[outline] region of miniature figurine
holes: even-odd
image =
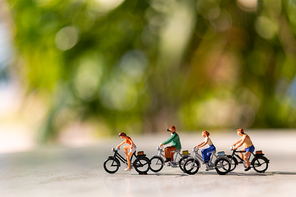
[[[204,147],[207,143],[209,146],[209,147],[205,149],[202,149],[201,152],[203,157],[204,163],[208,163],[210,161],[210,157],[211,157],[213,151],[216,151],[216,149],[212,142],[210,138],[209,139],[210,133],[207,131],[203,131],[202,134],[203,138],[204,136],[204,141],[195,147],[196,149],[199,148]]]
[[[252,152],[253,153],[255,149],[255,148],[250,138],[247,134],[245,134],[243,129],[237,129],[237,134],[242,137],[240,140],[239,140],[234,144],[233,145],[233,150],[235,150],[241,146],[242,146],[243,144],[244,148],[240,150],[242,151],[246,151],[245,156],[240,152],[239,153],[241,158],[244,160],[247,167],[245,170],[246,171],[250,170],[251,169],[249,159],[248,159]]]
[[[176,132],[176,130],[175,126],[171,126],[167,131],[171,132],[171,136],[170,138],[159,145],[161,148],[164,144],[165,145],[169,143],[172,143],[172,146],[170,146],[166,147],[164,153],[165,151],[165,158],[166,158],[165,162],[168,162],[170,165],[170,161],[174,162],[174,158],[173,157],[176,150],[180,150],[182,148],[179,136]]]
[[[124,141],[116,147],[119,149],[121,148],[119,147],[126,143],[130,145],[125,146],[123,149],[126,156],[126,160],[128,161],[128,167],[124,170],[126,171],[130,171],[131,169],[131,163],[130,158],[136,150],[136,146],[133,142],[131,138],[124,133],[122,132],[123,133],[119,133],[119,137],[124,140]],[[129,149],[129,153],[128,151]]]

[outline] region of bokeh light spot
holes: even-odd
[[[71,26],[68,26],[63,28],[56,34],[55,39],[55,43],[58,49],[59,49],[62,51],[64,51],[70,49],[76,45],[78,41],[79,36],[78,35],[78,31],[75,27]]]
[[[262,38],[269,39],[273,38],[273,37],[275,34],[275,27],[274,25],[269,18],[263,16],[259,16],[261,17],[258,17],[255,23],[255,27],[257,32]]]
[[[232,18],[230,14],[225,10],[220,11],[220,9],[218,8],[213,8],[215,9],[211,9],[209,13],[209,19],[212,26],[216,31],[221,32],[225,31],[229,28],[231,27],[232,23]]]
[[[37,9],[33,7],[30,7],[24,11],[22,15],[21,21],[24,27],[30,28],[31,27],[35,25],[36,25],[40,18],[41,12]]]
[[[85,57],[81,59],[77,71],[74,82],[74,86],[78,97],[79,97],[84,100],[89,100],[93,99],[95,94],[98,89],[99,85],[100,85],[103,74],[103,65],[102,60],[95,56],[93,57]]]
[[[95,0],[97,3],[97,7],[100,12],[105,12],[105,13],[110,11],[114,9],[124,2],[124,0]]]
[[[237,4],[242,10],[252,12],[257,10],[258,4],[258,0],[237,0]]]
[[[129,77],[134,81],[137,82],[142,79],[142,77],[147,66],[148,61],[146,56],[142,51],[136,50],[135,50],[127,52],[121,59],[120,64],[120,69],[123,73]]]

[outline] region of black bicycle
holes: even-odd
[[[130,159],[131,159],[131,166],[140,174],[147,174],[150,168],[150,162],[149,158],[147,158],[143,151],[139,151],[137,155],[136,152],[134,152]],[[104,163],[104,167],[105,171],[111,174],[116,173],[121,165],[120,161],[125,164],[128,165],[127,160],[119,153],[117,148],[112,148],[112,150],[114,153],[114,155],[107,158]]]
[[[250,163],[252,168],[254,168],[255,171],[259,173],[263,173],[268,169],[269,159],[266,158],[262,152],[263,151],[256,151],[255,154],[253,152],[249,157],[249,161],[252,155],[253,158]],[[233,147],[229,147],[231,148],[229,149],[233,151],[231,155],[227,155],[231,163],[231,167],[230,171],[233,171],[236,167],[240,163],[245,165],[246,168],[246,166],[244,161],[237,153],[242,152],[240,153],[244,153],[247,151],[243,151],[233,150]]]

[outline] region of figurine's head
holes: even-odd
[[[202,134],[203,137],[207,137],[211,134],[207,131],[203,131]]]
[[[119,133],[119,137],[123,139],[127,136],[126,135],[124,132],[120,132],[122,133]]]
[[[242,129],[237,129],[237,134],[239,135],[243,135],[244,134],[244,130]]]
[[[176,130],[175,126],[171,126],[168,130],[169,131],[172,133],[174,133]]]

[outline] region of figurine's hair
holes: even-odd
[[[122,133],[119,133],[119,137],[120,137],[123,136],[121,137],[127,136],[124,132],[120,132]]]
[[[175,126],[171,126],[170,129],[172,129],[176,130]]]
[[[208,131],[203,131],[203,134],[204,132],[207,137],[211,135],[210,134]]]
[[[244,130],[242,129],[237,129],[237,131],[238,131],[243,134],[244,134]]]

